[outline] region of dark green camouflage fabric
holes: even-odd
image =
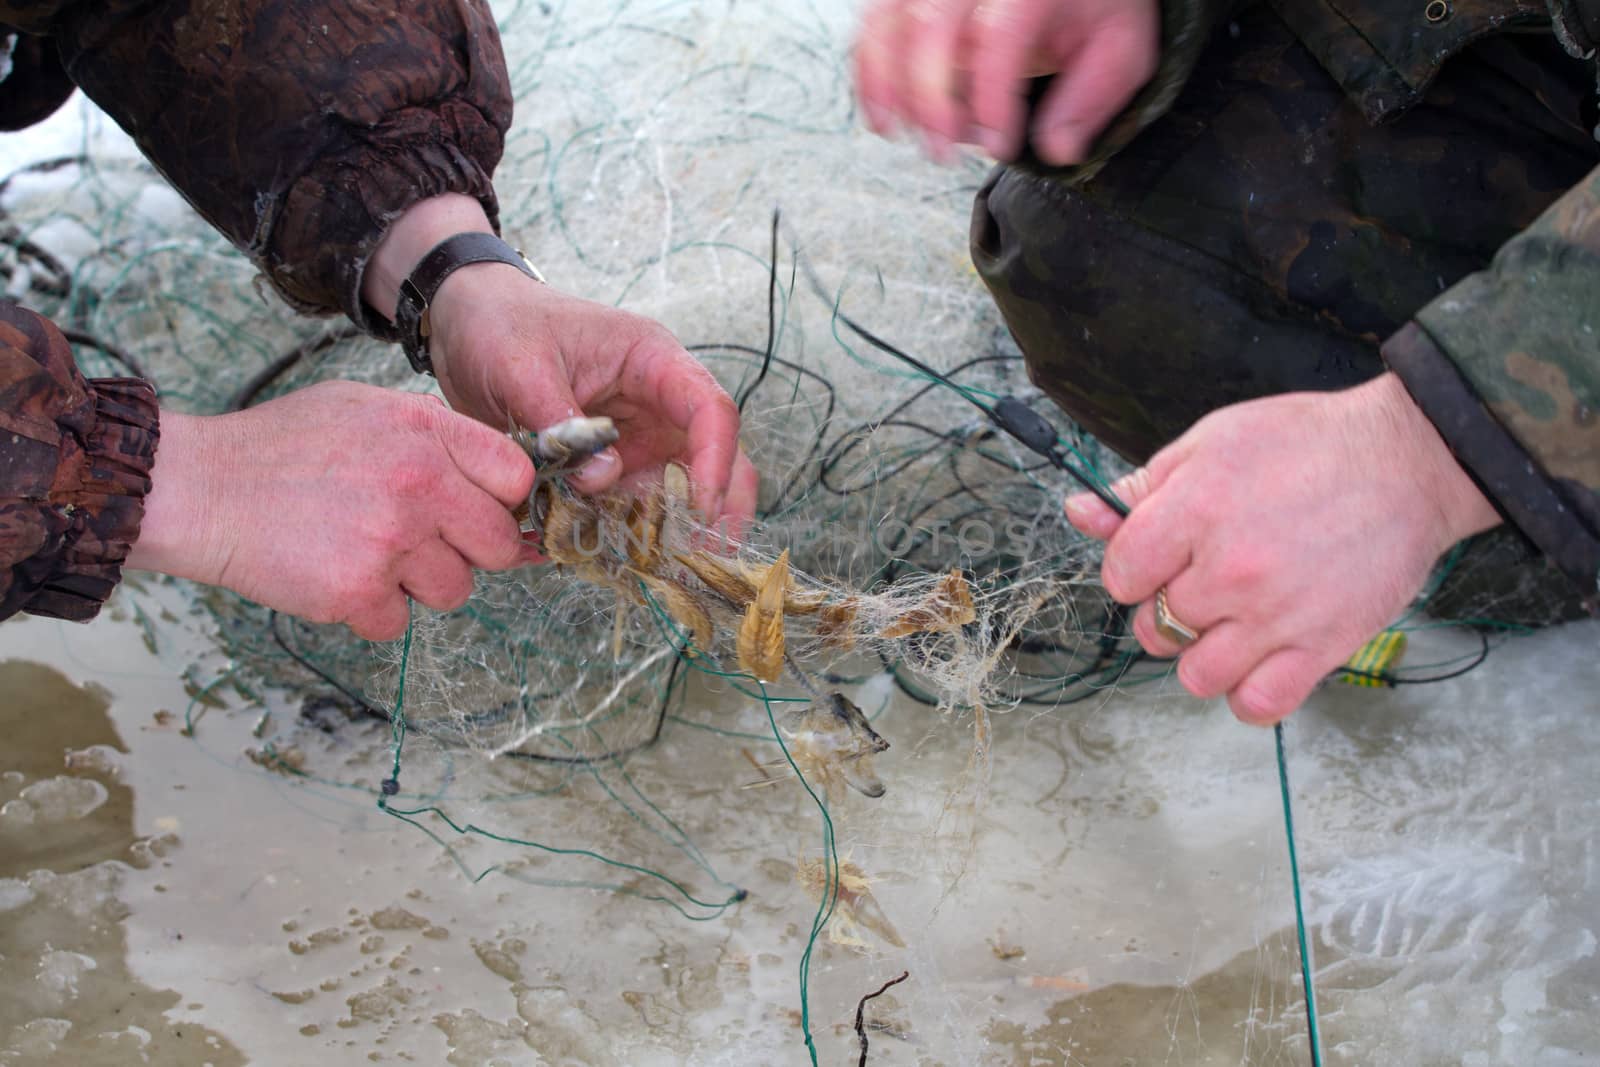
[[[1349,20],[1325,4],[1282,1],[1225,11],[1197,2],[1168,7],[1214,17],[1213,33],[1194,57],[1165,64],[1157,77],[1183,81],[1163,110],[1138,116],[1139,135],[1086,170],[1022,166],[998,169],[979,195],[973,217],[973,256],[1026,356],[1035,380],[1090,431],[1130,459],[1140,462],[1217,407],[1281,391],[1345,388],[1384,371],[1386,355],[1467,467],[1522,532],[1591,594],[1600,557],[1594,518],[1600,451],[1574,420],[1518,418],[1528,385],[1472,368],[1505,365],[1500,333],[1479,324],[1498,315],[1523,326],[1530,308],[1544,311],[1537,360],[1566,370],[1567,380],[1592,410],[1600,346],[1591,332],[1600,273],[1587,237],[1540,219],[1600,215],[1594,57],[1575,57],[1562,45],[1588,29],[1581,19],[1557,37],[1544,5],[1456,3],[1428,39],[1423,4],[1348,3]],[[1544,270],[1562,275],[1541,301],[1494,279],[1537,247]],[[1435,344],[1411,320],[1429,324],[1446,305],[1457,308],[1451,340]],[[1428,387],[1446,373],[1461,388],[1447,396]],[[1309,43],[1302,35],[1313,22],[1324,30]]]
[[[1489,268],[1469,276],[1417,313],[1415,324],[1385,345],[1385,356],[1463,462],[1511,520],[1574,579],[1600,594],[1600,172],[1598,168],[1501,250]]]

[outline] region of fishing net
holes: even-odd
[[[222,652],[194,684],[197,708],[221,690],[291,692],[299,714],[262,731],[253,760],[302,784],[369,793],[474,881],[492,877],[728,923],[784,886],[812,902],[771,950],[800,968],[799,982],[751,993],[797,1010],[798,1042],[853,1040],[849,1011],[902,960],[914,978],[876,1001],[876,1033],[922,1031],[928,1060],[972,1061],[974,1032],[1029,1048],[1027,1040],[982,1026],[994,991],[975,992],[923,941],[964,880],[1002,915],[989,838],[1008,775],[1022,773],[1032,722],[1071,723],[1074,751],[1092,761],[1098,742],[1077,709],[1100,709],[1111,693],[1170,690],[1169,667],[1141,654],[1122,611],[1097,587],[1098,550],[1064,524],[1059,501],[1080,479],[1103,487],[1121,468],[1029,385],[1021,360],[967,259],[965,215],[986,167],[974,158],[939,168],[858,129],[845,62],[855,5],[783,0],[758,5],[500,3],[518,119],[497,178],[505,232],[562,288],[660,319],[717,374],[744,411],[743,445],[764,479],[757,521],[734,536],[699,525],[673,472],[639,498],[580,499],[550,483],[546,537],[561,565],[481,578],[469,605],[445,616],[416,610],[404,641],[377,647],[215,591],[195,591],[194,608]],[[89,114],[80,132],[0,185],[0,277],[9,292],[69,328],[87,374],[148,373],[172,408],[222,413],[332,377],[424,390],[398,353],[337,323],[297,319],[261,292],[247,263],[193,215],[104,120]],[[1306,1019],[1282,838],[1263,841],[1242,959],[1210,959],[1217,981],[1249,987],[1220,1028],[1244,1027],[1248,1062],[1292,1061],[1304,1047]],[[1510,593],[1461,582],[1477,557],[1461,556],[1439,579],[1481,628],[1377,679],[1420,683],[1474,665],[1518,620],[1500,612]],[[1170,1062],[1200,1062],[1219,1030],[1159,1013],[1151,1028]],[[1050,1062],[1069,1062],[1079,1035],[1057,1017],[1028,1031]],[[784,862],[765,871],[739,838],[754,818]],[[133,595],[130,607],[157,641],[165,621]],[[1036,980],[1065,995],[1089,988],[1060,973]]]

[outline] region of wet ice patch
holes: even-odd
[[[18,797],[0,808],[0,829],[25,827],[34,825],[72,822],[85,818],[106,802],[110,794],[103,784],[92,779],[58,776],[32,784],[24,789]]]
[[[71,1031],[72,1025],[68,1020],[55,1018],[42,1018],[14,1027],[9,1037],[8,1048],[0,1050],[0,1062],[17,1063],[38,1062],[37,1058],[57,1053],[61,1043]]]
[[[25,906],[33,900],[35,896],[34,892],[29,885],[16,878],[2,878],[0,882],[0,914],[16,910]]]
[[[120,779],[122,769],[121,754],[115,747],[104,744],[98,744],[67,752],[65,759],[65,767],[69,770],[82,773],[87,772],[102,774],[114,779]]]
[[[63,1001],[74,999],[79,995],[78,982],[83,975],[97,969],[98,965],[92,957],[77,952],[54,950],[45,953],[40,959],[36,980],[39,987],[55,994]]]

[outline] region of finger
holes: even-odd
[[[384,642],[396,640],[406,632],[410,621],[410,608],[406,595],[396,586],[383,598],[351,616],[347,621],[347,625],[356,635],[364,640],[375,642]]]
[[[540,531],[530,530],[521,534],[521,561],[523,565],[539,566],[550,562],[548,557],[542,552]]]
[[[1136,10],[1108,19],[1095,28],[1047,93],[1034,118],[1031,133],[1041,157],[1050,164],[1065,165],[1083,161],[1095,137],[1121,112],[1155,71],[1158,57],[1159,28],[1146,17],[1144,6],[1134,5]]]
[[[1108,541],[1102,564],[1102,583],[1109,594],[1120,603],[1134,604],[1150,599],[1161,588],[1185,570],[1191,561],[1192,544],[1187,527],[1188,514],[1179,495],[1165,488],[1152,467],[1135,472],[1114,486],[1118,496],[1131,504],[1130,513]]]
[[[439,529],[444,542],[474,569],[496,571],[511,569],[526,564],[521,531],[511,512],[498,500],[463,481],[440,507]]]
[[[722,513],[733,522],[735,536],[742,536],[749,522],[754,516],[759,494],[759,475],[754,465],[741,447],[737,453]]]
[[[429,405],[426,410],[433,426],[455,466],[470,482],[484,490],[508,508],[513,508],[526,500],[533,484],[534,474],[532,463],[524,451],[502,431],[461,414]]]
[[[1270,726],[1291,714],[1303,704],[1316,686],[1338,663],[1301,649],[1289,648],[1274,652],[1257,665],[1239,685],[1229,693],[1229,704],[1234,713],[1241,721],[1255,725]]]
[[[1249,626],[1231,621],[1223,621],[1203,631],[1199,640],[1183,652],[1177,670],[1178,679],[1185,689],[1196,697],[1211,699],[1233,691],[1266,656],[1270,651],[1259,638],[1252,639]]]
[[[646,357],[646,393],[656,398],[661,416],[685,434],[687,456],[694,492],[694,505],[703,515],[722,515],[738,449],[740,416],[736,405],[707,369],[682,350],[663,352],[659,350]]]
[[[894,15],[895,3],[879,3],[873,5],[864,16],[854,57],[857,92],[869,127],[880,136],[887,136],[892,131],[898,104],[892,76],[894,67],[892,30],[896,21]]]
[[[1064,504],[1065,514],[1070,524],[1079,531],[1098,540],[1108,540],[1121,525],[1123,517],[1092,492],[1083,492],[1067,498]]]
[[[951,146],[964,138],[968,127],[957,68],[957,52],[964,33],[968,4],[963,0],[920,0],[912,21],[907,50],[906,88],[908,93],[907,105],[911,120],[922,130],[929,152],[940,161],[949,159]]]
[[[1142,647],[1151,655],[1159,659],[1177,659],[1184,650],[1184,646],[1161,633],[1156,626],[1156,616],[1153,601],[1146,601],[1137,608],[1132,626],[1132,631]]]
[[[1130,511],[1154,492],[1176,466],[1177,452],[1164,451],[1155,456],[1147,466],[1137,468],[1111,484],[1106,490],[1106,496],[1120,503]],[[1109,540],[1123,524],[1124,516],[1113,509],[1098,493],[1082,492],[1066,499],[1065,508],[1068,520],[1076,528],[1088,535],[1103,540]]]
[[[585,414],[575,398],[569,379],[559,361],[540,363],[536,372],[509,405],[513,416],[519,424],[536,433],[556,424]],[[593,495],[611,488],[623,474],[623,463],[615,448],[606,448],[589,459],[569,480],[580,493]],[[526,499],[531,483],[531,474],[529,487],[521,493],[518,502]]]
[[[402,590],[413,599],[437,611],[453,611],[465,604],[472,594],[474,587],[472,570],[458,551],[441,539],[434,539],[414,549],[402,562],[398,571]]]
[[[590,458],[569,480],[574,488],[580,493],[594,495],[605,491],[617,484],[625,469],[623,460],[615,447],[607,447]]]
[[[1000,161],[1014,160],[1021,149],[1024,134],[1030,60],[1051,13],[1051,5],[1030,0],[987,0],[974,15],[970,92],[971,114],[985,148]]]

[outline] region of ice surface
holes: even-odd
[[[694,923],[649,898],[661,888],[577,856],[541,855],[450,837],[473,873],[503,861],[505,870],[471,883],[427,835],[376,810],[377,783],[389,773],[388,729],[356,721],[306,739],[293,729],[302,705],[231,691],[188,738],[179,731],[197,689],[233,669],[186,633],[182,600],[78,629],[38,620],[5,624],[0,647],[110,688],[142,846],[79,871],[0,880],[0,968],[0,1064],[84,1034],[48,1001],[75,988],[82,1002],[165,989],[139,1027],[221,1032],[252,1062],[345,1065],[403,1056],[425,1063],[804,1063],[798,972],[816,902],[796,880],[796,860],[820,854],[820,819],[797,788],[747,788],[770,753],[759,708],[723,690],[694,694],[695,721],[741,738],[676,724],[625,768],[573,775],[446,751],[407,772],[406,791],[460,797],[466,782],[483,784],[464,814],[552,846],[587,849],[667,873],[707,900],[736,886],[750,895],[728,912]],[[874,897],[907,946],[818,944],[807,1004],[822,1063],[855,1062],[858,999],[904,970],[912,977],[868,1008],[873,1064],[1304,1064],[1305,1024],[1272,740],[1162,681],[1070,707],[1018,711],[997,720],[987,790],[971,788],[971,725],[902,699],[880,675],[848,690],[894,746],[879,764],[889,792],[876,803],[852,794],[836,812],[840,853],[872,876]],[[964,258],[965,210],[982,163],[942,170],[857,129],[841,61],[856,5],[775,1],[765,5],[500,5],[520,110],[500,182],[507,229],[563,287],[663,318],[688,342],[765,337],[765,226],[775,202],[827,278],[898,340],[948,361],[985,350],[998,326]],[[1568,1064],[1600,1048],[1600,960],[1596,956],[1600,628],[1588,623],[1501,644],[1481,669],[1442,684],[1374,693],[1330,686],[1293,720],[1288,745],[1328,1064]],[[26,175],[4,201],[112,294],[93,325],[193,373],[163,399],[204,407],[228,393],[199,387],[262,366],[306,327],[253,295],[248,267],[208,237],[114,131],[75,103],[44,128],[4,142],[8,161],[75,154],[87,143],[114,166]],[[891,386],[840,356],[825,312],[796,308],[787,345],[834,370],[847,397],[877,404]],[[0,775],[8,812],[81,812],[94,790],[68,784],[41,810],[27,780]],[[1413,661],[1473,655],[1475,639],[1443,630],[1416,636]],[[240,753],[295,740],[298,773],[277,773]],[[377,377],[378,358],[363,348],[336,356],[331,372]],[[179,1038],[163,1030],[153,1040],[162,1063]],[[105,255],[83,245],[104,227]],[[53,989],[35,981],[47,956]]]
[[[40,823],[39,832],[49,832],[47,824],[73,821],[84,818],[100,807],[110,797],[106,787],[93,779],[64,776],[59,776],[29,785],[17,798],[0,808],[0,829]]]
[[[637,782],[702,847],[717,873],[751,892],[736,913],[698,924],[635,897],[491,877],[473,887],[422,837],[371,807],[383,750],[357,728],[307,752],[307,768],[368,785],[365,795],[295,783],[238,758],[256,716],[213,713],[194,741],[151,724],[149,709],[180,699],[182,689],[132,658],[112,686],[144,695],[117,705],[133,748],[126,764],[145,819],[182,818],[186,838],[149,871],[29,882],[44,897],[91,916],[118,892],[135,898],[126,924],[143,977],[205,1007],[193,1013],[265,1062],[287,1048],[302,1062],[359,1064],[369,1051],[402,1049],[436,1063],[534,1062],[535,1050],[571,1049],[568,1063],[804,1063],[795,1022],[797,960],[813,904],[794,880],[793,857],[814,850],[813,824],[792,794],[739,789],[754,772],[699,735],[677,731],[633,767]],[[824,1062],[844,1062],[855,1048],[855,1000],[904,968],[914,976],[881,1005],[873,1063],[1304,1064],[1305,1038],[1270,737],[1166,689],[1061,713],[1009,716],[996,725],[996,778],[981,810],[964,809],[947,785],[969,754],[961,735],[917,707],[892,704],[877,722],[896,746],[882,764],[888,795],[841,811],[841,850],[879,877],[874,892],[908,947],[818,948],[810,994]],[[1600,745],[1592,730],[1600,625],[1582,624],[1504,645],[1479,672],[1435,687],[1372,693],[1330,687],[1295,718],[1289,739],[1328,1064],[1575,1063],[1600,1043],[1600,978],[1594,942],[1596,797],[1586,784]],[[705,884],[678,852],[650,848],[580,787],[552,801],[527,835],[623,854]],[[82,636],[56,628],[29,655]],[[277,997],[264,1014],[251,983]],[[729,704],[720,713],[734,726],[744,711]],[[1430,652],[1455,652],[1447,635]]]
[[[14,878],[0,879],[0,913],[14,910],[22,907],[30,902],[34,895],[33,891],[24,881]]]
[[[45,953],[39,961],[35,979],[41,989],[57,995],[63,1003],[78,996],[78,980],[86,973],[97,968],[97,963],[93,958],[76,952],[53,950]]]

